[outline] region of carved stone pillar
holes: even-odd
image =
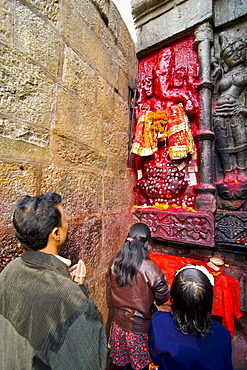
[[[214,194],[216,189],[213,184],[213,172],[212,149],[212,143],[214,139],[214,134],[211,130],[211,119],[212,95],[213,85],[210,78],[211,53],[210,51],[213,40],[213,35],[212,28],[209,23],[204,23],[197,28],[195,32],[195,47],[197,48],[200,68],[200,82],[198,89],[201,94],[200,105],[201,111],[200,130],[197,136],[200,159],[199,157],[199,183],[195,189],[197,191],[198,195],[196,199],[196,209],[200,211],[209,212],[214,212],[216,208],[216,203]]]

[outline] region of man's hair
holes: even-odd
[[[135,223],[130,229],[125,244],[121,248],[116,257],[114,261],[114,271],[117,276],[117,282],[119,287],[127,285],[132,285],[131,281],[133,277],[138,271],[141,265],[143,260],[148,258],[148,249],[149,243],[151,239],[151,235],[149,227],[145,224],[141,223]]]
[[[13,217],[13,228],[16,236],[24,248],[27,249],[37,250],[45,248],[47,245],[49,235],[52,229],[61,225],[61,214],[59,210],[56,206],[61,202],[61,197],[58,193],[49,192],[33,197],[27,196],[18,202]]]
[[[202,272],[194,268],[189,268],[181,271],[174,278],[171,290],[171,308],[174,322],[181,331],[186,334],[191,333],[197,333],[203,336],[207,335],[210,329],[211,321],[211,314],[213,299],[213,288],[207,276]]]

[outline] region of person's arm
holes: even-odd
[[[154,298],[158,306],[163,304],[164,303],[169,299],[170,295],[170,287],[167,281],[165,276],[160,268],[152,261],[150,261],[150,270],[147,272],[148,282],[154,294]]]
[[[72,323],[68,322],[68,328],[65,327],[66,332],[64,333],[64,337],[61,345],[57,352],[49,351],[49,357],[50,359],[49,364],[52,369],[65,370],[75,369],[86,370],[105,370],[107,352],[108,350],[105,330],[102,324],[98,320],[98,313],[96,308],[91,299],[83,299],[78,316]]]

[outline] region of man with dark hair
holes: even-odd
[[[87,294],[84,284],[78,285],[71,278],[68,268],[70,261],[58,255],[58,249],[67,239],[68,225],[65,213],[61,204],[61,196],[55,193],[49,192],[35,197],[26,197],[19,202],[14,213],[13,222],[14,232],[24,248],[22,256],[11,262],[0,275],[0,295],[1,299],[0,312],[0,351],[1,355],[0,366],[1,370],[19,369],[98,370],[105,368],[107,348],[105,331],[103,325],[99,322],[97,309]],[[79,283],[84,282],[85,276],[80,276]]]

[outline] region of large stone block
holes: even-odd
[[[97,271],[97,277],[93,280],[91,280],[87,283],[90,297],[96,305],[99,313],[99,320],[103,323],[101,324],[105,325],[107,324],[108,314],[108,310],[106,304],[106,288],[105,273],[101,272],[102,271]]]
[[[49,147],[50,141],[49,133],[38,128],[30,126],[24,123],[19,123],[0,117],[0,155],[7,158],[11,157],[21,159],[28,159],[46,161],[50,161],[52,158],[52,153]]]
[[[80,97],[86,100],[92,104],[96,103],[95,102],[96,92],[96,79],[94,70],[86,63],[70,48],[66,46],[64,53],[65,54],[64,59],[63,72],[62,79],[64,84],[71,90],[76,93]]]
[[[119,46],[113,36],[109,29],[105,27],[103,22],[100,22],[99,30],[98,34],[100,45],[99,53],[99,57],[95,61],[95,67],[102,76],[112,85],[117,89],[117,80],[119,68],[119,62],[118,55],[120,51]]]
[[[170,38],[191,28],[211,18],[213,14],[212,0],[203,1],[203,0],[189,0],[178,3],[173,0],[172,4],[168,3],[164,3],[157,11],[154,17],[154,13],[150,12],[139,17],[138,21],[136,49],[138,53],[159,43],[163,43]]]
[[[115,39],[118,40],[119,40],[121,28],[120,25],[121,25],[123,21],[119,12],[115,4],[114,4],[112,0],[109,5],[109,18],[108,16],[109,21],[108,26],[111,31],[113,34]]]
[[[106,157],[100,153],[95,147],[95,150],[89,148],[82,145],[80,145],[76,142],[70,141],[57,137],[55,139],[55,145],[59,163],[62,164],[62,159],[64,162],[64,164],[76,166],[84,166],[101,170],[105,170],[106,166]]]
[[[84,217],[86,215],[100,212],[103,206],[103,200],[102,179],[99,173],[95,173],[88,170],[73,169],[70,167],[63,167],[52,165],[47,166],[43,166],[40,192],[54,191],[62,195],[64,207],[69,216],[78,217]]]
[[[104,124],[104,147],[108,154],[115,155],[117,159],[118,158],[126,158],[126,162],[127,164],[127,160],[128,140],[129,140],[128,133],[117,131],[116,127],[116,131],[113,132],[110,127],[111,125]]]
[[[12,225],[12,219],[13,215],[17,202],[21,199],[26,195],[35,196],[38,190],[38,186],[40,173],[40,168],[38,164],[23,163],[21,162],[11,163],[3,161],[0,161],[0,171],[1,175],[0,188],[0,223],[1,227],[6,227]]]
[[[128,100],[129,96],[129,86],[132,87],[134,87],[133,86],[126,74],[121,68],[119,68],[118,81],[118,82],[117,86],[119,95],[121,95],[122,99],[124,100],[124,104],[122,105],[125,105]],[[136,87],[135,85],[134,88]]]
[[[131,225],[132,215],[130,211],[126,209],[126,212],[121,212],[112,214],[108,214],[104,219],[104,240],[102,260],[103,264],[107,267],[104,267],[107,269],[110,261],[112,258],[118,251],[124,243],[128,234],[129,229]]]
[[[88,218],[88,217],[83,218],[75,217],[72,215],[69,219],[69,229],[68,240],[60,249],[60,254],[70,259],[73,264],[77,263],[78,259],[82,259],[85,263],[87,268],[87,279],[90,280],[94,278],[98,271],[102,260],[101,256],[102,252],[102,222],[101,218],[97,217]]]
[[[116,213],[116,212],[124,210],[124,212],[132,207],[134,201],[133,196],[133,184],[131,180],[128,176],[124,177],[115,177],[105,176],[104,181],[105,197],[104,208],[107,213],[112,212]]]
[[[126,133],[129,134],[130,125],[129,120],[129,112],[128,101],[127,96],[125,100],[119,94],[115,93],[114,98],[114,115],[112,125],[113,123],[113,130],[116,126],[118,130]]]
[[[101,118],[94,106],[88,104],[79,98],[74,94],[70,92],[59,89],[57,99],[55,130],[58,135],[69,138],[74,139],[79,142],[89,147],[96,148],[100,148],[102,144],[102,137]]]
[[[21,140],[21,141],[36,145],[40,147],[49,147],[49,132],[44,131],[40,129],[30,126],[24,123],[19,123],[0,117],[0,136],[8,138],[14,140]]]
[[[12,50],[0,43],[0,112],[11,115],[29,122],[35,123],[42,127],[47,128],[50,126],[52,99],[53,101],[53,81],[46,76],[41,69],[18,52]]]
[[[101,260],[102,252],[102,222],[101,218],[97,217],[93,217],[88,219],[88,218],[84,220],[85,237],[82,243],[83,248],[81,254],[82,258],[89,267],[90,272],[89,277],[97,276],[97,272],[101,263],[102,259]]]
[[[73,4],[76,10],[86,24],[87,24],[88,28],[93,30],[97,32],[99,20],[99,13],[91,0],[73,0]],[[67,4],[66,1],[65,4]]]
[[[42,14],[56,25],[58,23],[60,4],[61,4],[61,0],[51,0],[47,1],[41,0],[28,0],[27,2],[31,4],[31,6],[33,6],[37,8]]]
[[[46,22],[41,18],[37,16],[28,8],[19,2],[16,2],[15,13],[15,18],[14,37],[15,47],[46,68],[49,72],[55,76],[57,75],[58,62],[59,56],[59,36],[56,30],[54,29]]]
[[[76,4],[68,0],[65,0],[62,9],[62,34],[64,38],[73,49],[77,51],[90,62],[91,66],[94,66],[95,62],[99,56],[100,43],[98,39],[93,30],[89,29],[88,28],[84,20],[83,13],[80,12],[80,7],[78,11]]]
[[[114,90],[112,86],[105,80],[100,76],[98,76],[97,79],[97,106],[99,110],[103,113],[104,117],[109,119],[112,117],[112,113],[114,110]]]
[[[14,161],[17,157],[19,161],[20,160],[25,160],[44,161],[49,162],[52,158],[52,153],[48,148],[40,147],[36,145],[20,140],[16,140],[0,137],[0,157],[10,159],[11,157]]]
[[[126,156],[125,156],[122,158],[118,158],[118,161],[116,161],[116,157],[117,156],[108,154],[107,157],[107,166],[106,170],[108,175],[120,176],[124,176],[126,172],[126,168],[127,162]]]

